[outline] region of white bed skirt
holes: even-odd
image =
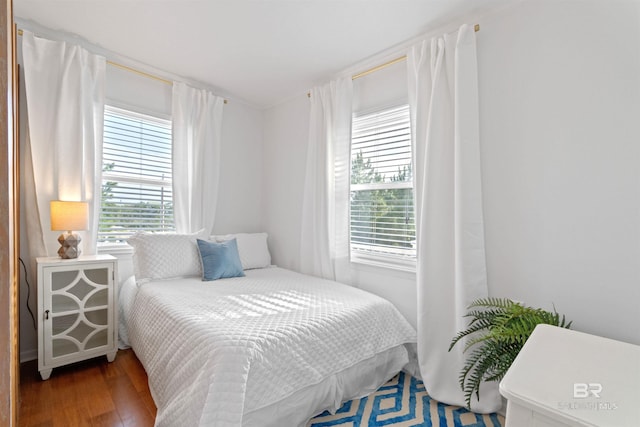
[[[399,346],[388,350],[334,375],[315,385],[311,385],[282,401],[246,414],[243,420],[243,426],[250,427],[279,427],[283,426],[302,427],[307,425],[310,413],[316,415],[326,410],[334,413],[345,401],[366,396],[376,390],[405,367],[410,367],[409,355],[415,353],[415,345],[406,344],[412,348],[408,349],[404,346]],[[336,397],[343,399],[335,402]]]

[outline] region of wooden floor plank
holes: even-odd
[[[42,381],[37,370],[37,360],[21,364],[21,377],[19,425],[23,427],[55,427],[59,426],[120,427],[133,426],[140,427],[153,426],[155,418],[156,409],[148,389],[146,373],[132,350],[120,350],[113,363],[107,363],[106,356],[54,369],[49,380]]]

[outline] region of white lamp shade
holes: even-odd
[[[51,230],[58,231],[86,230],[88,223],[88,202],[55,201],[50,201],[50,212]]]

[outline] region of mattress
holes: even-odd
[[[194,426],[303,425],[312,416],[326,409],[337,409],[341,401],[369,393],[405,366],[409,359],[407,348],[415,344],[416,333],[390,302],[356,288],[278,268],[246,270],[246,277],[204,282],[197,278],[191,278],[150,282],[123,289],[126,329],[130,343],[148,374],[150,389],[158,410],[156,426],[190,425]]]

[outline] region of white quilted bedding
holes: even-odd
[[[148,373],[150,388],[158,409],[156,426],[240,426],[243,422],[243,415],[283,400],[304,388],[387,350],[416,340],[415,331],[388,301],[355,288],[277,268],[246,270],[247,277],[204,282],[197,278],[152,282],[141,284],[127,323],[131,345]]]

